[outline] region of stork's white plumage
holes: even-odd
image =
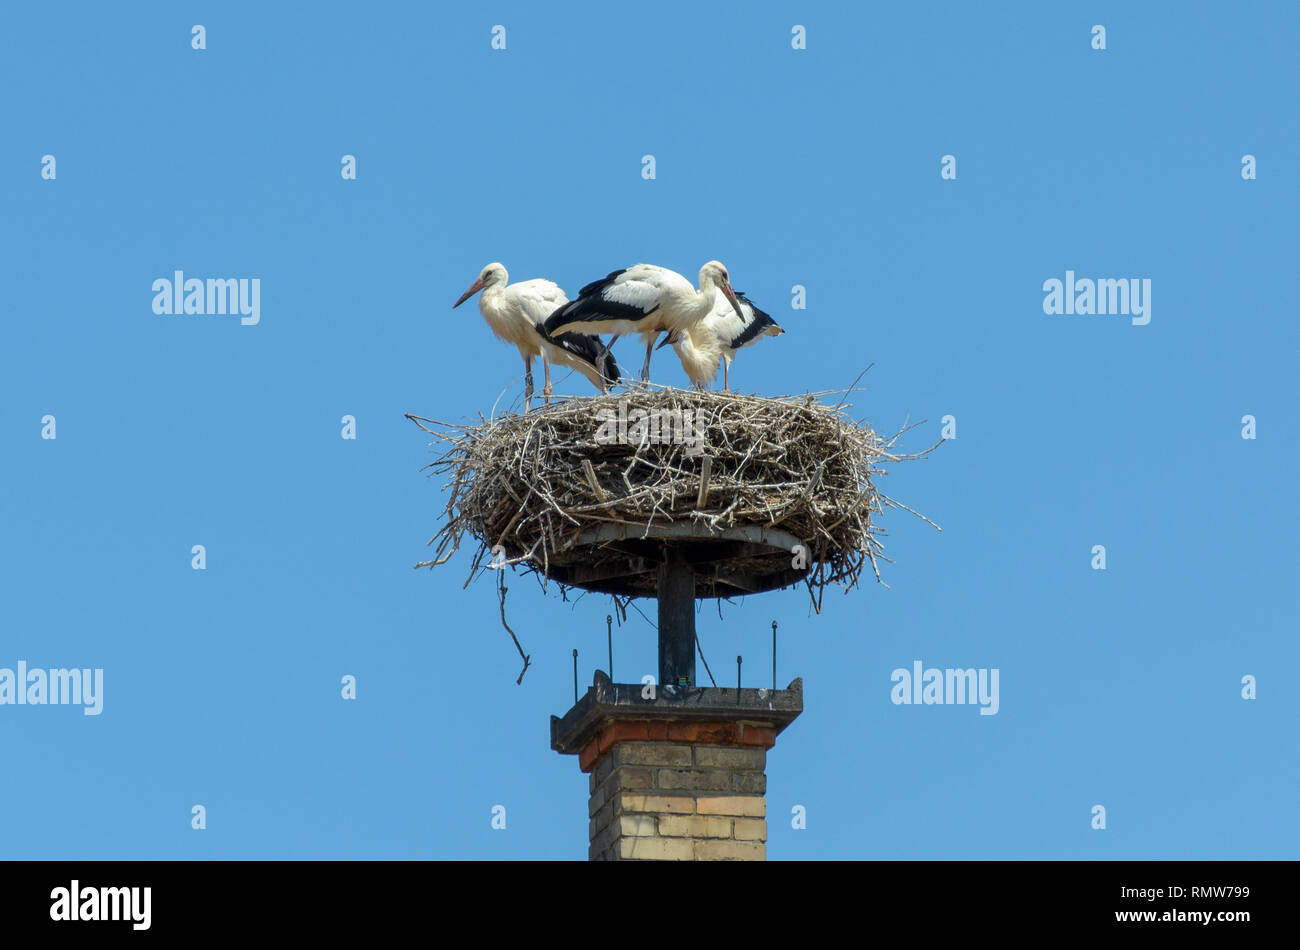
[[[700,269],[698,290],[681,274],[656,265],[642,264],[614,272],[582,288],[577,299],[558,308],[545,322],[545,333],[551,338],[570,333],[613,333],[614,340],[626,333],[638,333],[646,343],[646,355],[640,378],[647,380],[655,340],[661,331],[682,332],[701,321],[712,311],[716,294],[720,293],[743,319],[726,267],[718,261],[710,261]]]
[[[659,346],[672,344],[686,373],[696,388],[703,389],[711,386],[721,363],[724,375],[724,390],[729,392],[729,366],[738,349],[753,345],[763,336],[777,336],[785,332],[769,315],[758,308],[742,294],[737,295],[742,318],[738,318],[729,301],[718,294],[713,308],[706,318],[684,332],[670,332]]]
[[[548,405],[552,393],[549,367],[554,363],[577,370],[605,393],[611,384],[617,382],[621,374],[612,356],[596,337],[574,333],[557,340],[547,340],[540,327],[547,316],[568,302],[563,290],[550,280],[535,279],[508,284],[508,273],[501,263],[492,263],[483,268],[478,278],[453,305],[453,310],[475,293],[482,291],[478,308],[496,337],[516,346],[525,364],[525,410],[530,407],[533,390],[531,359],[540,356],[544,363],[545,381],[543,393]]]

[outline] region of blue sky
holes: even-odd
[[[818,617],[799,588],[700,611],[699,636],[716,675],[738,653],[766,669],[772,619],[781,623],[780,680],[804,676],[807,708],[768,755],[769,858],[1251,858],[1300,856],[1295,547],[1298,519],[1294,282],[1299,214],[1296,6],[1175,4],[661,4],[647,6],[140,4],[11,5],[0,16],[0,191],[5,293],[0,304],[0,666],[103,668],[104,710],[0,705],[2,855],[25,858],[586,858],[587,776],[548,747],[548,718],[572,703],[571,648],[579,648],[583,683],[604,663],[606,598],[564,603],[525,577],[510,578],[512,621],[534,663],[523,683],[487,581],[462,590],[469,559],[417,572],[445,499],[423,472],[428,441],[402,414],[468,422],[521,390],[519,361],[457,297],[490,260],[567,289],[639,260],[694,274],[711,257],[789,332],[739,355],[732,387],[772,395],[845,388],[872,362],[852,412],[883,431],[924,418],[903,446],[923,449],[952,414],[958,435],[926,460],[895,466],[881,487],[942,525],[942,535],[903,512],[886,515],[889,584],[829,595]],[[151,282],[180,268],[190,276],[260,278],[262,320],[153,314]],[[914,663],[1000,670],[1000,710],[891,704],[891,671]],[[1151,279],[1151,321],[1043,313],[1044,280],[1078,277]],[[615,637],[619,679],[655,670],[654,631],[636,615]],[[685,378],[668,349],[655,356],[654,379],[679,385]],[[357,677],[357,700],[340,699],[342,675]],[[341,179],[342,155],[356,156],[357,180]],[[940,178],[941,156],[956,156],[956,180]],[[791,309],[793,285],[807,287],[807,310]],[[793,25],[806,26],[807,50],[791,49]],[[1107,49],[1091,49],[1093,24],[1106,26]],[[192,25],[205,25],[207,49],[191,49]],[[807,808],[807,829],[790,828],[792,806]],[[206,546],[207,570],[191,569],[194,544]],[[1244,675],[1258,677],[1257,699],[1241,698]],[[632,340],[617,350],[625,365],[640,365]],[[340,438],[343,415],[356,417],[357,439]],[[489,826],[495,804],[507,807],[505,831]],[[1241,438],[1243,415],[1256,416],[1257,439]],[[206,807],[207,829],[191,829],[193,805]]]

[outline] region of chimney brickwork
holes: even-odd
[[[579,761],[589,773],[589,860],[764,860],[766,856],[766,750],[776,741],[773,728],[744,722],[676,722],[669,720],[615,721],[590,740]]]
[[[802,682],[796,679],[786,690],[664,689],[654,699],[644,699],[641,686],[614,684],[599,670],[592,688],[562,719],[552,716],[552,746],[559,752],[578,755],[580,769],[589,774],[589,860],[766,860],[767,831],[765,797],[767,753],[780,733],[802,710]]]

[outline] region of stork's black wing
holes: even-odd
[[[746,304],[752,311],[752,317],[745,326],[741,333],[728,344],[733,349],[737,349],[745,346],[752,342],[769,327],[778,326],[771,316],[759,308],[751,301],[742,294],[738,294],[738,299],[742,304],[742,310]]]

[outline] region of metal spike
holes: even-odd
[[[771,625],[772,627],[772,689],[775,693],[777,686],[776,661],[777,630],[778,623],[774,620]]]
[[[608,653],[609,657],[609,675],[611,682],[615,682],[612,658],[612,615],[607,615],[606,619],[607,623]]]

